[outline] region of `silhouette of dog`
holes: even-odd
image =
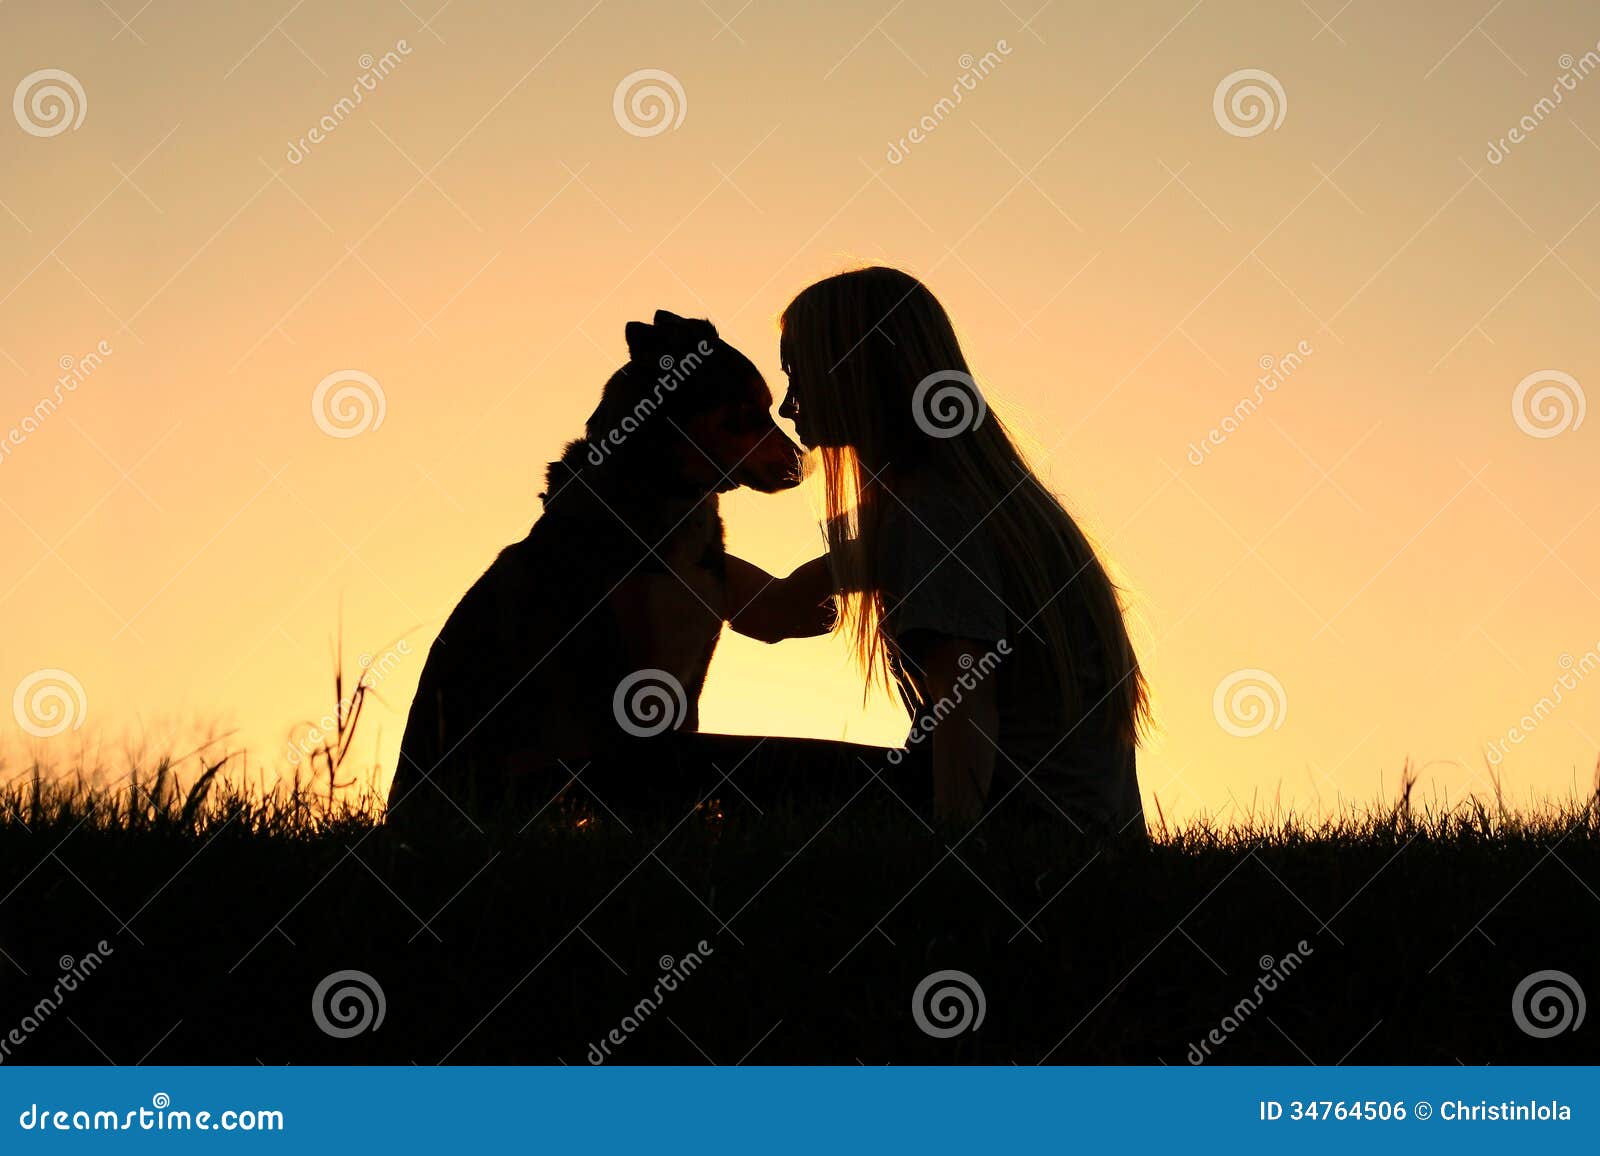
[[[402,821],[456,812],[486,814],[505,806],[537,772],[611,753],[633,737],[665,729],[696,730],[703,680],[725,618],[725,553],[717,494],[742,486],[772,493],[798,484],[801,450],[773,421],[768,385],[750,360],[719,337],[712,323],[658,311],[652,324],[632,321],[624,328],[629,361],[609,378],[582,440],[571,441],[548,469],[542,512],[525,539],[506,548],[461,599],[430,650],[407,722],[389,802],[391,817]]]

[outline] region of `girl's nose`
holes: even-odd
[[[785,394],[778,411],[779,416],[792,421],[798,417],[798,405],[794,388],[791,384]]]

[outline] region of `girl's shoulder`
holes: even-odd
[[[942,472],[922,469],[885,482],[880,503],[881,524],[889,535],[913,541],[930,536],[945,540],[949,547],[981,530],[986,512],[970,492]]]
[[[879,543],[882,576],[887,597],[885,629],[895,636],[916,629],[975,639],[998,639],[1005,635],[1007,612],[1001,595],[1005,582],[984,523],[983,510],[949,480],[929,475],[921,475],[884,487]]]

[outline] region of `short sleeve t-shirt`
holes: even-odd
[[[1041,625],[1028,622],[1038,609],[1013,604],[983,511],[953,484],[936,475],[923,473],[896,482],[882,498],[879,533],[884,591],[884,631],[890,641],[896,677],[913,722],[909,745],[927,746],[939,712],[931,696],[921,660],[931,635],[968,638],[985,648],[968,675],[997,678],[998,746],[991,804],[1012,793],[1024,804],[1064,813],[1079,828],[1142,837],[1145,833],[1132,746],[1107,733],[1095,713],[1082,720],[1066,720]],[[1086,620],[1068,630],[1078,649],[1082,701],[1095,705],[1106,693],[1106,676]]]

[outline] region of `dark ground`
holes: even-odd
[[[1508,817],[1355,818],[1311,832],[1281,825],[1249,835],[1191,830],[1142,850],[1065,845],[1056,830],[990,818],[965,840],[930,832],[893,799],[866,792],[843,811],[717,815],[716,808],[633,825],[549,815],[525,832],[474,833],[423,848],[357,817],[316,821],[307,808],[243,808],[217,799],[185,819],[178,799],[135,816],[75,797],[40,806],[24,791],[0,807],[0,1035],[18,1024],[5,1063],[581,1063],[656,987],[664,955],[678,962],[705,940],[704,963],[643,1014],[610,1063],[1187,1063],[1212,1028],[1228,1032],[1207,1063],[1592,1063],[1600,1061],[1600,1023],[1537,1039],[1516,1025],[1512,994],[1526,975],[1553,968],[1600,994],[1600,817],[1593,806],[1530,826]],[[986,1014],[978,1029],[936,1039],[917,1027],[911,998],[923,977],[948,968],[968,973],[984,991]],[[326,976],[352,968],[370,974],[385,995],[382,1026],[348,1038],[328,1036],[313,1018],[313,992]],[[80,960],[103,938],[113,950],[97,971],[38,1018],[65,955]],[[1304,962],[1240,1013],[1261,976],[1294,951]]]

